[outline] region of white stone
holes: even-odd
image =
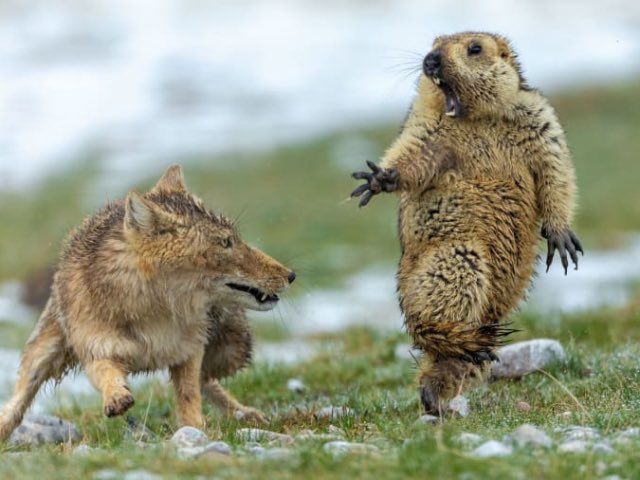
[[[210,441],[206,434],[197,428],[186,426],[175,432],[170,441],[175,447],[181,448],[202,447],[208,444]]]
[[[467,398],[459,394],[450,401],[448,406],[448,410],[451,414],[456,415],[461,417],[465,417],[469,415],[469,404]]]
[[[532,340],[514,343],[500,348],[496,353],[500,360],[491,364],[492,376],[498,378],[518,378],[545,367],[552,363],[559,362],[564,362],[566,359],[566,354],[560,343],[554,340],[545,339]]]
[[[478,445],[482,442],[482,437],[477,434],[466,432],[459,434],[455,439],[456,442],[464,446],[471,447]]]
[[[251,454],[266,460],[274,460],[283,459],[289,457],[293,454],[293,450],[286,448],[271,448],[255,447],[249,450]]]
[[[348,416],[354,416],[355,412],[351,408],[343,406],[329,406],[318,410],[315,414],[316,419],[321,420],[328,420],[335,421],[343,417]]]
[[[231,455],[232,451],[231,447],[225,442],[217,441],[215,442],[211,442],[204,446],[184,447],[178,448],[177,453],[179,457],[184,459],[191,458],[196,458],[211,453],[215,453],[223,455]]]
[[[133,470],[125,473],[123,477],[122,476],[123,480],[162,480],[162,476],[142,469],[136,469],[138,470]]]
[[[287,445],[293,443],[294,439],[292,436],[272,431],[254,428],[243,428],[236,431],[236,437],[239,441],[252,442],[260,442],[264,441],[273,442],[277,442],[283,445]]]
[[[107,469],[102,469],[95,472],[92,477],[93,480],[113,480],[121,478],[121,474],[115,470]]]
[[[563,453],[585,453],[589,447],[589,443],[583,440],[574,440],[561,444],[558,448],[558,452]]]
[[[552,446],[552,440],[547,434],[534,426],[529,424],[523,424],[516,429],[510,436],[513,442],[520,447],[530,445],[548,448]]]
[[[614,453],[614,449],[606,443],[602,442],[598,442],[594,444],[593,445],[591,449],[593,453],[608,455]]]
[[[304,383],[301,379],[293,378],[292,378],[287,381],[287,389],[292,392],[297,393],[303,393],[307,389]]]
[[[480,458],[500,457],[509,455],[513,452],[512,446],[506,445],[501,442],[492,440],[486,442],[479,446],[471,452],[471,455]]]
[[[440,419],[439,417],[433,415],[425,414],[421,416],[413,423],[416,425],[424,425],[433,424],[437,423]]]
[[[362,443],[355,443],[344,441],[333,441],[327,443],[323,446],[323,450],[335,456],[339,456],[347,454],[359,454],[376,453],[380,451],[376,446]]]
[[[72,454],[82,456],[87,455],[90,453],[94,450],[93,448],[86,444],[80,444],[73,449]]]
[[[565,434],[565,440],[569,441],[576,440],[592,440],[600,438],[600,433],[595,429],[591,427],[573,426],[569,426],[559,430]]]
[[[52,443],[62,443],[75,442],[80,440],[81,436],[77,428],[71,423],[53,416],[43,415],[27,415],[19,426],[13,431],[8,440],[8,444],[12,446],[28,444],[31,445],[38,445]]]

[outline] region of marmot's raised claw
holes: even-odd
[[[577,251],[584,255],[582,246],[576,235],[568,228],[563,231],[558,233],[549,231],[543,227],[541,233],[543,237],[547,239],[547,246],[546,271],[548,272],[553,260],[556,248],[560,255],[563,268],[566,276],[568,269],[568,265],[567,250],[576,270],[578,269],[578,258]]]
[[[371,172],[361,171],[352,173],[352,178],[360,180],[366,180],[366,183],[359,186],[351,192],[351,197],[358,197],[363,195],[359,203],[359,208],[367,205],[372,197],[377,194],[383,192],[394,192],[398,187],[399,176],[397,170],[393,169],[383,169],[372,162],[367,160],[367,165],[371,170]]]

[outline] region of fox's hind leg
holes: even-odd
[[[62,330],[57,322],[53,313],[52,301],[50,300],[40,318],[35,329],[28,340],[22,354],[17,383],[14,388],[12,396],[0,412],[0,441],[6,440],[12,432],[21,422],[25,412],[32,402],[43,383],[50,379],[60,379],[73,363],[72,356],[65,346],[65,338]]]
[[[402,265],[410,268],[410,272],[399,275],[402,308],[405,316],[407,329],[413,338],[414,344],[425,353],[419,367],[418,380],[421,391],[421,399],[426,411],[433,413],[440,413],[442,405],[458,393],[480,382],[485,378],[490,361],[496,358],[493,352],[499,341],[498,337],[509,333],[488,316],[489,271],[486,264],[486,257],[479,246],[471,244],[442,245],[429,255],[413,259],[414,265]]]
[[[209,316],[211,322],[209,338],[202,365],[202,386],[203,394],[210,403],[228,414],[239,416],[242,420],[252,423],[267,423],[268,419],[264,413],[254,408],[243,405],[222,387],[218,380],[233,374],[250,363],[252,351],[252,337],[250,328],[243,309],[234,310],[210,309]]]

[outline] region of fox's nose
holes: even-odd
[[[290,284],[293,283],[296,278],[296,273],[293,271],[291,271],[288,276],[288,280]]]
[[[429,53],[426,56],[423,63],[424,73],[429,76],[434,76],[440,73],[441,63],[442,56],[440,52],[436,50]]]

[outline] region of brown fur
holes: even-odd
[[[54,280],[50,298],[23,352],[18,380],[12,397],[0,412],[0,441],[7,438],[19,423],[41,385],[49,379],[58,379],[76,366],[81,366],[92,383],[102,394],[104,411],[107,416],[121,415],[135,403],[126,381],[128,374],[168,368],[176,391],[177,420],[180,425],[202,426],[201,391],[215,405],[227,411],[239,410],[248,420],[264,421],[264,414],[236,402],[218,383],[219,379],[232,374],[251,360],[251,333],[245,314],[245,309],[268,310],[276,304],[277,297],[264,298],[284,291],[296,276],[272,258],[244,243],[230,220],[205,209],[201,201],[185,189],[180,166],[171,166],[151,191],[143,195],[131,192],[125,200],[110,204],[87,220],[68,237]],[[230,283],[254,288],[257,295],[229,287]]]
[[[418,373],[425,408],[438,412],[442,402],[482,380],[486,375],[493,350],[510,331],[502,326],[505,318],[523,297],[533,275],[540,223],[548,234],[568,235],[576,191],[573,166],[562,129],[553,109],[542,95],[526,85],[514,53],[506,39],[493,34],[469,32],[435,39],[433,48],[441,57],[440,77],[455,93],[461,109],[461,115],[447,116],[447,95],[437,80],[423,74],[419,80],[418,93],[401,132],[380,162],[380,174],[355,173],[354,178],[369,178],[369,184],[353,191],[356,196],[366,191],[362,206],[377,192],[398,190],[400,197],[399,231],[402,253],[398,274],[399,299],[408,330],[424,356]],[[481,53],[472,56],[468,50],[472,42],[481,45]]]

